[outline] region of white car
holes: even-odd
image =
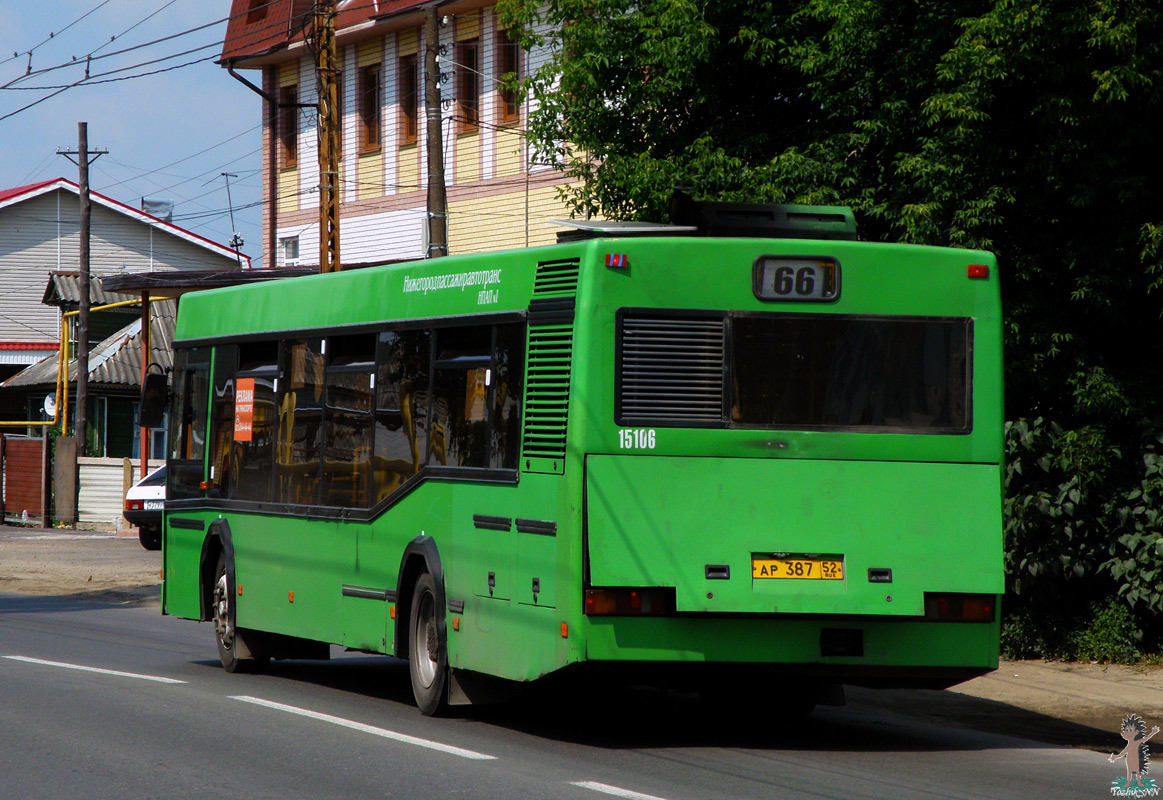
[[[145,476],[127,491],[123,515],[128,522],[139,527],[139,541],[146,550],[158,550],[161,546],[161,530],[166,492],[166,467],[163,465]]]

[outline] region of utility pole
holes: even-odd
[[[320,272],[340,271],[339,210],[340,201],[339,186],[339,135],[341,122],[338,118],[338,59],[335,35],[335,0],[315,0],[313,21],[318,89],[319,193]]]
[[[75,154],[79,170],[78,189],[80,203],[79,240],[80,297],[76,355],[77,359],[77,378],[75,435],[77,439],[77,456],[83,455],[87,438],[87,387],[89,351],[88,339],[90,307],[90,226],[91,208],[88,173],[89,164],[108,150],[95,151],[91,155],[88,147],[87,122],[78,122],[78,148],[76,152],[57,150],[72,161]],[[79,460],[76,466],[75,487],[79,493]],[[64,390],[67,394],[67,371]]]
[[[448,254],[447,237],[447,208],[442,141],[441,86],[442,80],[438,62],[440,25],[437,8],[432,5],[426,9],[425,26],[425,59],[424,72],[428,179],[427,192],[428,238],[427,258],[440,257]]]
[[[235,249],[237,263],[240,269],[242,268],[239,249],[244,244],[244,240],[235,227],[232,202],[229,184],[229,177],[238,177],[237,174],[222,171],[221,176],[225,178],[225,184],[228,197],[228,206],[230,213],[230,218],[232,233],[230,244]]]

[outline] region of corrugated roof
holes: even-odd
[[[134,272],[102,276],[101,283],[103,290],[120,296],[123,300],[127,294],[138,296],[144,291],[170,297],[178,296],[186,292],[316,274],[320,271],[315,267],[276,267],[241,270],[201,270]],[[346,270],[352,265],[344,264]]]
[[[80,273],[73,271],[51,271],[42,302],[47,305],[71,309],[80,307],[81,289]],[[123,294],[109,292],[103,289],[101,280],[94,276],[90,281],[90,305],[94,306],[125,302],[127,298]]]
[[[134,321],[91,348],[89,360],[89,381],[91,386],[110,386],[139,387],[141,371],[141,322],[139,316]],[[151,361],[166,370],[172,366],[172,346],[176,308],[176,301],[169,300],[152,303],[150,354]],[[56,385],[58,358],[54,355],[35,364],[19,373],[0,385],[5,389],[49,388]],[[69,382],[76,381],[77,365],[75,359],[70,363]]]

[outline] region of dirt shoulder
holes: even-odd
[[[159,603],[161,558],[159,551],[145,551],[135,536],[123,537],[105,533],[47,531],[0,526],[0,591],[40,595],[81,597],[105,602],[128,603],[146,605]]]
[[[1126,743],[1118,736],[1122,719],[1129,714],[1138,714],[1150,725],[1163,725],[1163,669],[1125,666],[1035,661],[1002,662],[997,671],[943,691],[905,690],[876,691],[848,688],[848,697],[886,713],[906,711],[911,715],[925,717],[934,724],[955,726],[1048,743],[1110,753],[1119,752]],[[1152,753],[1163,753],[1163,744],[1150,742]]]
[[[869,708],[924,717],[939,725],[952,725],[1061,745],[1086,747],[1102,752],[1117,752],[1124,744],[1118,734],[1122,717],[1131,713],[1139,714],[1151,725],[1163,725],[1163,670],[1107,665],[1027,661],[1002,663],[997,671],[945,691],[901,690],[877,691],[849,687],[848,696]],[[160,552],[143,550],[135,535],[128,538],[105,533],[43,531],[0,526],[0,592],[73,597],[103,602],[156,606],[159,601]],[[1151,749],[1163,753],[1163,742],[1158,745]]]

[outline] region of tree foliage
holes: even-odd
[[[990,249],[1000,257],[1006,320],[1006,396],[1011,464],[1007,494],[1010,585],[1019,605],[1077,586],[1080,604],[1114,591],[1137,610],[1163,611],[1156,585],[1163,569],[1158,441],[1163,403],[1163,6],[1153,0],[590,0],[501,0],[502,17],[550,55],[524,86],[535,102],[527,127],[535,150],[577,181],[562,191],[575,214],[662,220],[672,187],[687,186],[696,199],[839,204],[854,207],[863,238]]]

